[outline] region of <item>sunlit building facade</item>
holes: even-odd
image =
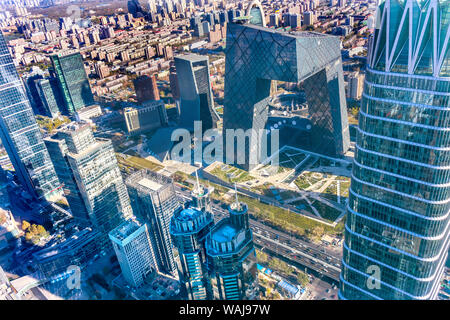
[[[33,112],[22,81],[20,79],[2,34],[0,32],[0,137],[3,144],[13,165],[19,181],[28,192],[30,194],[36,197],[44,197],[48,199],[56,197],[60,194],[60,184],[47,150],[43,141],[41,133]]]
[[[170,231],[170,227],[171,219],[174,213],[180,206],[179,200],[173,185],[172,179],[157,173],[147,170],[141,170],[129,176],[126,181],[134,214],[138,220],[148,225],[150,240],[155,256],[157,268],[160,272],[173,276],[177,275],[176,263],[174,258],[173,247]]]
[[[381,1],[378,11],[376,30],[371,42],[360,114],[348,207],[339,297],[343,299],[434,299],[438,293],[449,246],[450,176],[450,94],[450,60],[449,43],[450,1],[424,1],[408,0],[404,1]]]
[[[249,225],[248,208],[246,204],[237,201],[230,206],[229,210],[230,216],[219,221],[211,230],[206,240],[207,267],[209,275],[210,295],[212,299],[229,300],[257,299],[258,295],[256,257],[253,241],[253,235]]]

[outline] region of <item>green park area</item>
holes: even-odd
[[[117,158],[119,162],[119,164],[125,166],[132,167],[139,170],[142,169],[148,169],[152,171],[158,171],[160,170],[164,167],[162,166],[146,159],[135,156],[127,156],[126,158],[118,154]]]
[[[331,226],[289,210],[276,206],[269,205],[261,202],[257,199],[243,195],[239,195],[239,200],[247,204],[249,209],[249,213],[260,221],[281,229],[287,232],[291,232],[300,236],[305,236],[314,241],[319,241],[324,234],[335,236],[342,234],[344,227],[343,220],[334,227]],[[225,200],[223,196],[230,190],[228,189],[206,180],[200,179],[200,183],[214,187],[213,199],[229,204],[228,202],[233,200]],[[194,178],[181,172],[177,172],[174,176],[174,180],[178,182],[182,180],[192,179]]]
[[[338,192],[338,188],[337,186],[339,182],[339,187],[340,203],[344,203],[345,199],[349,196],[348,195],[350,184],[350,178],[344,177],[339,177],[342,178],[346,178],[344,179],[337,179],[334,181],[322,192],[321,197],[323,197],[329,200],[336,202],[338,202],[338,198],[337,196]]]
[[[217,165],[210,173],[214,175],[220,179],[226,182],[233,183],[238,183],[247,181],[252,180],[255,178],[251,176],[250,176],[248,172],[245,171],[235,167],[227,165]]]

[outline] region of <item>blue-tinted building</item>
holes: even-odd
[[[111,241],[122,271],[123,276],[128,283],[134,287],[138,287],[142,285],[147,276],[157,269],[153,250],[151,244],[147,226],[146,224],[140,224],[134,221],[130,220],[129,221],[125,221],[109,233],[109,237]]]
[[[163,273],[169,274],[175,276],[177,272],[173,251],[173,246],[170,231],[170,227],[171,219],[175,211],[179,208],[180,204],[178,197],[175,192],[172,179],[157,173],[152,172],[148,170],[141,170],[129,176],[125,181],[127,186],[134,214],[138,220],[148,225],[150,238],[158,270]]]
[[[60,128],[52,137],[47,137],[45,141],[49,149],[52,150],[51,157],[60,179],[64,183],[63,189],[73,215],[80,222],[87,222],[102,234],[101,240],[106,247],[110,246],[108,235],[110,231],[120,225],[123,220],[132,216],[130,201],[125,184],[122,178],[112,144],[111,140],[94,137],[90,124],[83,122],[72,122]]]
[[[170,230],[174,245],[178,250],[181,266],[181,270],[179,270],[180,280],[185,284],[188,294],[189,299],[194,300],[204,300],[208,298],[207,281],[207,271],[205,267],[206,255],[204,243],[207,236],[213,224],[213,218],[211,212],[194,207],[189,207],[177,210],[172,218]]]
[[[72,265],[77,266],[82,269],[91,261],[95,255],[100,253],[101,248],[98,241],[100,233],[90,228],[86,228],[75,233],[69,238],[55,245],[40,250],[33,254],[33,261],[43,278],[49,279],[62,274],[67,271],[67,268]]]
[[[21,183],[31,195],[38,197],[44,197],[49,199],[60,194],[60,184],[46,148],[25,90],[14,65],[3,36],[4,35],[0,35],[0,137],[2,142],[15,169],[18,178]]]
[[[371,42],[360,114],[348,207],[339,297],[343,299],[434,299],[438,292],[449,248],[450,202],[450,136],[449,132],[450,110],[450,54],[449,47],[450,1],[423,1],[409,0],[405,1],[381,1],[379,8],[375,34]]]
[[[234,150],[233,154],[226,154],[226,163],[236,163],[236,159],[244,158],[244,163],[237,163],[246,169],[252,169],[263,160],[262,133],[267,127],[271,84],[272,80],[298,83],[302,82],[305,93],[312,125],[311,132],[311,151],[335,157],[342,156],[349,148],[349,135],[343,73],[339,38],[329,35],[311,32],[287,33],[266,28],[256,21],[256,13],[246,24],[245,20],[236,20],[237,23],[228,23],[227,28],[223,125],[224,130],[232,129],[237,130],[242,129],[248,133],[245,148],[235,149],[235,142],[228,138],[223,143],[233,144],[225,149]],[[258,5],[249,7],[250,12],[259,12]]]
[[[211,295],[212,299],[231,300],[256,299],[258,295],[257,286],[257,273],[256,256],[253,241],[252,231],[249,227],[248,208],[245,203],[236,202],[230,206],[229,210],[230,216],[219,221],[212,229],[206,240],[207,265],[209,276],[209,282],[211,290]]]

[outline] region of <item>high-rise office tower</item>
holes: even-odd
[[[47,115],[43,107],[41,100],[39,96],[38,91],[36,84],[36,81],[44,78],[43,73],[39,72],[33,72],[33,70],[30,74],[24,75],[23,80],[26,92],[28,96],[31,107],[34,114],[43,115]]]
[[[177,100],[178,100],[180,96],[180,92],[179,88],[178,79],[176,71],[176,69],[174,61],[171,61],[170,64],[170,72],[169,77],[171,93],[174,99]]]
[[[37,90],[45,115],[53,118],[59,115],[62,111],[58,108],[63,105],[62,97],[58,88],[57,82],[55,78],[48,78],[46,79],[40,79],[35,81],[36,86]]]
[[[379,7],[376,30],[371,42],[360,114],[348,207],[339,297],[345,299],[434,299],[439,289],[449,246],[450,166],[449,128],[450,112],[449,94],[450,90],[450,72],[449,29],[450,1],[423,1],[409,0],[405,1],[382,1]]]
[[[269,16],[269,24],[272,28],[273,27],[277,28],[279,24],[279,15],[274,13]]]
[[[43,197],[50,199],[60,194],[60,185],[52,163],[42,138],[40,130],[37,124],[23,85],[16,70],[2,34],[0,34],[0,55],[2,63],[0,65],[0,137],[3,144],[14,167],[18,178],[23,187],[32,195],[36,197]]]
[[[308,12],[304,12],[304,25],[308,26],[313,25],[316,21],[316,17],[315,13],[311,11],[306,11]]]
[[[136,134],[156,129],[161,127],[167,125],[168,119],[166,110],[165,105],[162,100],[155,101],[149,100],[140,105],[136,107],[128,107],[123,109],[123,113],[125,121],[127,131],[132,134]]]
[[[225,137],[227,163],[236,163],[247,170],[252,169],[265,158],[262,131],[267,129],[268,108],[272,80],[291,82],[296,83],[303,82],[312,127],[311,132],[311,151],[332,156],[342,156],[348,150],[350,142],[349,137],[346,100],[339,38],[319,33],[303,32],[292,34],[250,24],[228,23],[227,28],[227,45],[226,50],[223,129],[243,130],[249,132],[245,148],[236,148],[233,139]],[[236,150],[230,155],[229,150]]]
[[[228,300],[232,300],[253,299],[257,298],[257,281],[256,258],[253,241],[253,235],[249,225],[248,208],[246,204],[238,201],[236,193],[236,201],[229,208],[229,212],[230,216],[221,220],[213,226],[206,240],[207,265],[209,274],[209,283],[212,290],[211,295],[213,299]]]
[[[95,103],[87,76],[84,67],[83,61],[80,53],[73,53],[69,54],[59,54],[51,56],[53,67],[64,102],[64,114],[71,115],[78,110],[84,107],[91,105]]]
[[[103,234],[103,240],[107,240],[108,233],[125,219],[132,216],[131,206],[125,185],[120,172],[111,141],[107,139],[95,138],[88,123],[80,122],[73,122],[62,127],[54,136],[45,139],[47,145],[52,151],[51,158],[57,169],[57,174],[64,183],[64,191],[74,217],[82,221],[88,221]]]
[[[175,210],[179,208],[180,204],[173,185],[172,179],[156,173],[146,170],[141,170],[129,176],[126,181],[134,214],[140,221],[148,224],[152,246],[155,256],[158,271],[174,276],[176,275],[176,266],[174,258],[171,238],[170,233],[170,222]]]
[[[194,121],[202,121],[202,129],[206,130],[211,128],[215,128],[219,117],[214,107],[213,95],[210,80],[209,57],[193,54],[186,55],[180,55],[175,57],[175,63],[178,81],[180,96],[180,126],[190,130],[194,129]]]
[[[154,75],[149,76],[145,75],[137,78],[133,80],[133,83],[135,90],[138,102],[141,103],[150,100],[160,100],[159,89],[158,90],[156,79]]]
[[[205,267],[206,257],[205,249],[204,245],[206,237],[210,230],[213,223],[213,218],[211,212],[197,208],[194,206],[177,210],[172,218],[170,230],[174,245],[178,250],[181,265],[180,276],[180,280],[185,284],[188,294],[190,300],[204,300],[208,298],[207,281],[207,271]]]
[[[140,224],[131,220],[129,221],[125,221],[109,233],[109,237],[111,241],[122,271],[123,276],[128,283],[134,287],[138,287],[143,284],[146,277],[152,272],[157,270],[154,254],[151,245],[148,229],[146,224]]]

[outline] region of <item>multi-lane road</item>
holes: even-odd
[[[267,251],[289,262],[297,267],[303,268],[307,268],[314,271],[318,274],[329,278],[338,282],[341,265],[341,251],[300,239],[288,233],[281,231],[275,229],[254,219],[250,219],[250,225],[254,234],[255,245],[263,250]],[[228,216],[228,212],[222,208],[221,204],[213,201],[212,206],[215,222]],[[177,186],[176,190],[179,195],[186,200],[191,198],[189,192]]]
[[[253,219],[250,219],[250,225],[254,234],[255,245],[270,251],[276,255],[295,264],[296,266],[300,265],[332,279],[338,282],[340,270],[340,263],[341,257],[337,250],[331,250],[325,247],[299,239],[289,234],[272,228],[264,224]],[[218,220],[229,215],[226,211],[216,205],[213,205],[213,211],[216,219]]]

